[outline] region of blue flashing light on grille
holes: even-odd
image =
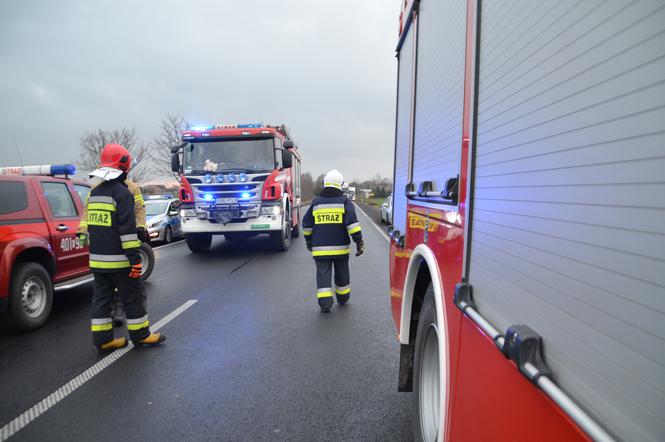
[[[236,177],[233,175],[228,175],[227,178],[226,178],[228,182],[232,183],[236,181]]]
[[[245,192],[241,193],[240,197],[244,199],[248,199],[251,198],[251,194],[248,192]]]
[[[51,165],[51,175],[74,175],[76,172],[76,166],[72,164],[67,164],[65,165]]]
[[[211,183],[212,181],[212,176],[210,174],[206,174],[204,177],[204,181],[207,183]]]
[[[217,182],[219,183],[223,183],[224,181],[224,176],[222,174],[218,174],[216,177]]]
[[[206,201],[214,201],[214,195],[207,193],[203,195],[203,200]]]
[[[238,181],[241,182],[246,182],[247,180],[247,175],[244,173],[242,173],[238,175]]]

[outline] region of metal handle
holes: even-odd
[[[67,225],[61,224],[56,227],[56,230],[61,231],[66,231],[70,228]]]
[[[565,412],[593,441],[606,442],[612,442],[616,440],[608,433],[582,409],[563,391],[553,382],[551,371],[543,359],[542,338],[531,328],[523,324],[510,326],[507,331],[505,336],[500,334],[477,310],[473,298],[472,286],[468,283],[464,282],[456,284],[454,299],[454,304],[488,335],[492,338],[496,346],[506,357],[511,359],[523,375],[539,388]]]

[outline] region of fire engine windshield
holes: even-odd
[[[224,140],[213,140],[206,142],[193,142],[184,147],[184,173],[205,172],[218,172],[226,170],[242,170],[248,172],[267,172],[275,169],[275,160],[273,142],[272,138],[266,139],[246,139]]]

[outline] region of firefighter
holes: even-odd
[[[150,244],[150,237],[146,227],[146,216],[145,203],[141,191],[140,186],[127,178],[124,182],[133,196],[137,230],[137,235],[140,241]],[[111,314],[114,325],[121,326],[125,320],[125,315],[120,298],[116,290],[111,304]],[[87,203],[84,208],[80,222],[77,231],[77,237],[86,238],[87,234]],[[91,178],[95,175],[90,175]],[[146,300],[144,298],[144,305]]]
[[[143,299],[144,286],[141,277],[141,262],[138,249],[142,243],[138,240],[134,207],[134,199],[125,182],[131,163],[131,156],[125,148],[117,144],[109,144],[102,150],[100,168],[91,173],[103,181],[91,190],[86,204],[87,218],[86,220],[90,246],[90,267],[94,275],[91,328],[93,337],[93,342],[101,354],[127,346],[127,341],[124,337],[114,338],[113,325],[111,315],[111,302],[116,289],[124,307],[127,318],[127,326],[130,337],[136,346],[153,345],[161,344],[165,339],[164,335],[150,332],[148,318]]]
[[[364,251],[364,244],[360,224],[357,219],[353,202],[343,195],[342,186],[344,182],[342,174],[334,169],[325,175],[323,189],[319,196],[314,199],[303,219],[303,233],[306,241],[307,247],[311,252],[315,261],[316,267],[317,299],[322,312],[329,313],[333,305],[333,289],[331,282],[334,266],[334,291],[338,304],[343,305],[349,301],[351,291],[349,266],[350,236],[356,244],[356,256],[360,256]]]

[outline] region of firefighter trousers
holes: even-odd
[[[127,326],[131,340],[135,341],[144,339],[150,335],[149,324],[146,310],[144,306],[144,288],[142,279],[131,279],[126,271],[114,273],[94,273],[94,281],[91,318],[91,327],[94,345],[101,345],[114,339],[113,324],[111,314],[111,306],[115,289],[123,305],[127,318]]]
[[[317,297],[320,308],[330,308],[333,304],[333,287],[330,285],[333,278],[333,266],[334,268],[334,290],[337,300],[340,305],[344,304],[349,300],[351,288],[350,282],[349,259],[348,255],[343,257],[315,259],[316,267]]]

